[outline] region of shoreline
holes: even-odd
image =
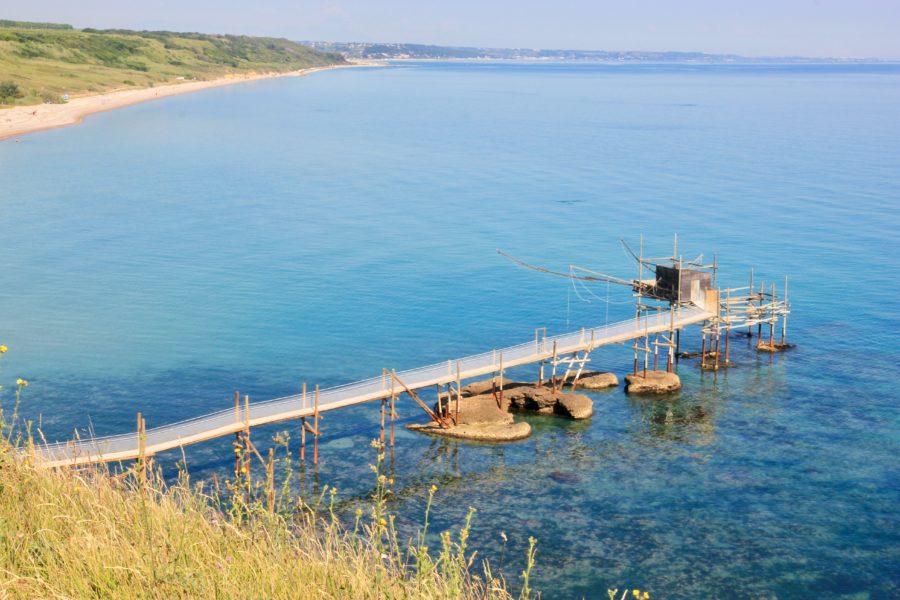
[[[81,124],[87,116],[144,102],[186,93],[252,81],[284,77],[300,77],[327,70],[347,68],[381,66],[374,62],[354,62],[349,64],[307,68],[288,72],[232,74],[212,80],[167,84],[148,88],[113,90],[109,92],[74,98],[64,104],[42,104],[26,106],[17,106],[0,110],[0,141],[42,131]]]

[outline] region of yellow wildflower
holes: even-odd
[[[431,493],[435,493],[438,489],[438,487],[434,484],[433,483],[430,489]]]
[[[642,596],[642,600],[649,600],[649,596],[650,597],[648,592],[643,592]]]
[[[640,590],[634,588],[633,593],[634,598],[640,598]]]
[[[20,378],[16,379],[16,384],[21,387],[27,387],[28,385],[28,381],[24,379]]]
[[[388,484],[392,486],[394,485],[394,480],[393,478],[389,478],[388,480]]]
[[[0,354],[3,354],[7,352],[8,351],[8,347],[5,345],[0,345]]]

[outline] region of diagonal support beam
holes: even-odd
[[[428,407],[426,403],[421,400],[418,395],[396,376],[396,373],[392,370],[391,375],[392,379],[401,386],[404,390],[426,413],[430,418],[442,428],[449,429],[450,425],[447,420],[437,414]]]

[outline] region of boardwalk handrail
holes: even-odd
[[[668,310],[611,324],[545,338],[491,351],[403,371],[396,374],[413,390],[479,376],[499,371],[501,364],[506,369],[552,358],[554,347],[558,356],[625,341],[653,333],[680,328],[712,318],[711,314],[698,307],[688,306],[672,312]],[[249,404],[249,416],[243,406],[227,409],[145,430],[145,452],[149,455],[243,430],[245,421],[255,426],[313,415],[312,398],[308,397],[305,405],[301,393]],[[116,461],[137,458],[139,454],[139,435],[135,432],[36,446],[36,453],[50,466]],[[318,408],[321,412],[388,397],[391,389],[390,382],[384,375],[319,390]]]

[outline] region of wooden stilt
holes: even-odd
[[[390,411],[391,420],[390,421],[390,447],[393,448],[395,441],[395,422],[396,416],[395,407],[396,397],[393,378],[392,377],[391,384]]]
[[[725,336],[725,358],[724,363],[727,368],[730,362],[730,356],[729,335],[729,331],[726,327]]]
[[[244,399],[244,419],[243,446],[242,451],[243,459],[242,470],[246,476],[246,483],[248,492],[251,486],[251,477],[250,472],[251,460],[250,449],[251,445],[249,419],[250,421],[249,395],[245,394]]]
[[[499,391],[500,407],[503,408],[503,400],[504,380],[504,376],[503,355],[501,351],[499,361],[500,365],[499,378]]]
[[[557,369],[557,341],[555,340],[553,341],[552,362],[553,364],[551,382],[551,388],[555,393],[557,389],[557,377],[556,373]]]
[[[307,425],[305,417],[301,417],[301,427],[300,450],[300,459],[301,463],[305,463],[305,455],[306,435]]]
[[[274,514],[275,502],[274,466],[274,448],[269,448],[267,472],[268,509],[270,514]]]
[[[649,365],[649,336],[645,336],[644,339],[644,349],[643,347],[644,356],[643,375],[646,380],[646,378]]]
[[[454,422],[457,426],[459,423],[459,408],[461,393],[460,363],[457,360],[456,367],[456,393],[455,416]]]
[[[706,369],[706,332],[702,332],[701,355],[701,369]]]
[[[138,437],[138,452],[139,456],[138,461],[140,485],[143,487],[146,483],[146,440],[144,428],[145,424],[142,414],[138,411],[136,421]]]
[[[654,344],[654,371],[658,371],[658,357],[659,337],[657,334],[656,340]]]
[[[318,449],[319,425],[319,384],[315,385],[314,423],[315,433],[313,439],[314,448],[313,451],[313,464],[318,465]]]
[[[382,398],[380,403],[381,405],[381,411],[380,436],[380,440],[383,445],[385,441],[386,427],[386,411],[385,407],[386,399]]]

